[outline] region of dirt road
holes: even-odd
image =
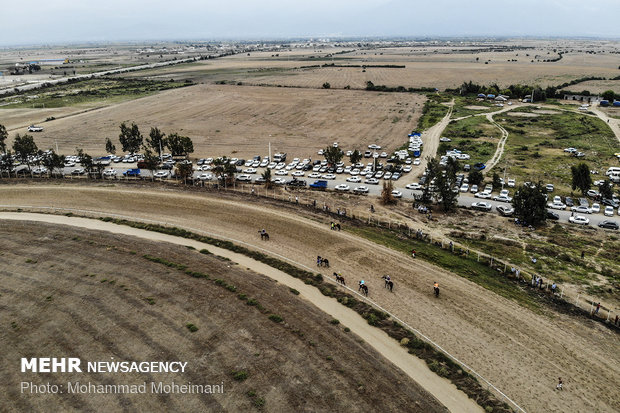
[[[65,225],[126,235],[185,246],[191,246],[198,250],[207,249],[213,253],[227,258],[254,271],[267,276],[291,288],[297,289],[301,296],[348,327],[387,359],[400,368],[410,377],[435,397],[452,412],[479,412],[483,409],[446,379],[440,377],[431,371],[423,361],[409,354],[406,349],[384,332],[371,326],[356,312],[340,304],[334,299],[322,295],[319,290],[279,270],[240,254],[224,249],[192,240],[92,219],[40,214],[1,212],[0,219],[6,220],[31,221]]]
[[[276,256],[284,256],[311,267],[319,255],[330,258],[334,271],[341,271],[350,284],[363,277],[368,281],[371,298],[385,308],[438,343],[446,350],[476,370],[528,411],[620,411],[620,402],[615,396],[620,369],[617,335],[596,323],[546,310],[541,314],[535,313],[510,300],[502,298],[475,284],[421,260],[414,260],[400,253],[349,234],[330,230],[327,224],[245,199],[238,201],[219,198],[215,195],[150,190],[138,191],[114,187],[67,187],[60,186],[5,186],[0,188],[2,205],[39,205],[94,210],[104,214],[113,213],[166,222],[170,224],[209,232],[219,237],[239,240],[254,248],[263,249]],[[389,272],[395,281],[395,293],[384,290],[380,276]],[[256,233],[258,228],[266,228],[272,236],[268,243],[261,242]],[[442,297],[438,300],[432,296],[432,285],[435,280],[442,286]],[[565,380],[565,390],[562,394],[555,392],[555,382],[559,375]]]

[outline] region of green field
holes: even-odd
[[[437,94],[427,94],[428,99],[425,103],[423,108],[422,115],[419,119],[417,130],[421,132],[431,127],[440,121],[445,116],[448,111],[448,106],[441,104],[443,103],[451,101],[451,97]]]
[[[472,165],[478,162],[486,163],[492,157],[496,150],[497,145],[501,137],[501,133],[498,128],[489,123],[485,116],[473,116],[468,118],[456,121],[452,120],[442,135],[449,138],[453,141],[441,143],[438,150],[438,156],[444,155],[446,151],[455,148],[471,156],[471,160],[461,162]]]
[[[534,113],[537,109],[529,108],[517,108],[509,113],[524,113],[531,117],[512,116],[507,112],[495,116],[495,120],[509,132],[504,154],[500,162],[500,166],[507,165],[508,176],[519,181],[541,181],[554,184],[563,193],[569,193],[571,189],[571,166],[584,162],[593,170],[598,170],[602,177],[609,166],[619,164],[613,153],[620,151],[620,145],[609,127],[602,121],[595,117],[578,113],[563,111],[553,114]],[[572,157],[562,150],[568,147],[573,147],[587,155],[583,158]]]
[[[99,78],[51,86],[14,96],[7,97],[0,99],[0,109],[27,108],[54,108],[71,106],[116,103],[149,95],[164,90],[187,86],[193,83],[174,81],[160,81],[137,79],[107,78]]]
[[[494,106],[492,102],[480,100],[478,98],[469,96],[453,96],[454,102],[453,111],[451,117],[454,119],[477,114],[484,113],[492,112],[496,109],[501,109]],[[487,109],[475,109],[469,108],[466,106],[475,106],[484,107]]]

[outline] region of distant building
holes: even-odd
[[[565,94],[564,96],[564,100],[567,100],[583,102],[593,104],[599,103],[602,99],[602,97],[600,96],[596,96],[592,95],[588,96],[582,95],[571,95]]]

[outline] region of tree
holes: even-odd
[[[362,155],[361,152],[356,149],[356,150],[353,151],[350,156],[350,162],[353,164],[357,164],[362,159]]]
[[[392,204],[396,203],[395,198],[394,198],[392,193],[393,189],[393,184],[391,180],[384,180],[381,195],[381,202],[385,205]]]
[[[150,131],[149,136],[147,139],[147,142],[150,147],[159,154],[161,159],[161,152],[162,148],[166,146],[166,141],[165,134],[161,132],[158,128],[154,128],[152,127]]]
[[[613,102],[615,98],[615,92],[612,90],[608,90],[604,92],[601,94],[602,98],[611,102]]]
[[[339,162],[340,162],[343,156],[343,153],[339,148],[331,146],[329,147],[328,147],[323,150],[323,154],[329,166],[334,166]]]
[[[56,154],[53,150],[42,158],[42,164],[48,169],[49,173],[53,176],[54,174],[54,170],[57,169],[61,170],[64,166],[65,156]]]
[[[176,164],[176,175],[181,178],[184,182],[186,184],[187,184],[187,180],[192,176],[193,172],[193,168],[191,163],[184,162],[180,162]]]
[[[272,180],[271,170],[272,169],[266,168],[264,172],[261,175],[261,176],[265,181],[265,188],[267,189],[271,189],[273,185]]]
[[[166,140],[166,145],[171,152],[172,156],[185,156],[185,157],[194,151],[192,139],[186,136],[181,136],[176,133],[171,133]]]
[[[482,182],[484,178],[482,173],[480,171],[476,170],[470,170],[469,174],[468,175],[468,180],[470,185],[475,185],[479,186]]]
[[[8,133],[4,125],[0,124],[0,152],[5,153],[6,151],[6,140],[8,137]]]
[[[5,170],[8,174],[9,179],[14,168],[13,163],[13,159],[11,151],[7,151],[4,155],[0,155],[0,176],[1,178]]]
[[[421,202],[426,203],[431,203],[433,199],[434,195],[434,191],[432,185],[433,181],[438,174],[440,169],[439,162],[437,159],[427,157],[427,166],[425,170],[425,181],[423,186]]]
[[[159,164],[160,158],[149,148],[144,145],[144,157],[143,161],[146,169],[150,171],[152,180],[154,179],[154,174]]]
[[[495,172],[493,173],[492,182],[493,190],[496,190],[502,187],[502,186],[499,175]]]
[[[143,138],[139,130],[138,126],[133,122],[129,128],[124,122],[120,126],[121,133],[119,135],[119,139],[122,146],[123,152],[136,153],[141,146],[143,142]]]
[[[583,163],[579,163],[578,165],[571,167],[572,179],[572,190],[579,189],[583,195],[589,190],[592,185],[592,181],[589,168],[587,164]]]
[[[612,187],[609,181],[605,180],[601,186],[600,185],[599,190],[600,194],[603,199],[612,199],[613,195],[613,192]]]
[[[537,226],[538,225],[545,222],[547,213],[545,196],[546,190],[542,190],[543,186],[540,182],[536,185],[527,186],[523,185],[518,188],[512,200],[512,205],[515,210],[515,216],[522,222],[527,225]]]
[[[38,149],[37,145],[36,145],[32,136],[26,134],[22,135],[16,134],[13,144],[13,149],[16,155],[21,162],[27,164],[29,171],[31,168],[30,161],[30,157],[35,155],[37,153]]]
[[[456,184],[456,177],[458,169],[459,169],[458,162],[452,158],[448,158],[447,164],[443,170],[440,170],[436,178],[436,185],[438,189],[437,195],[444,211],[448,212],[454,209],[457,205],[458,191],[454,191]]]
[[[107,153],[115,154],[116,150],[116,148],[110,138],[107,138],[106,141],[105,145],[105,149]]]
[[[326,82],[321,86],[325,89],[330,89],[331,86],[330,83]]]
[[[235,177],[236,169],[235,165],[231,164],[229,159],[226,157],[215,159],[214,164],[214,168],[213,170],[221,185],[228,184],[233,184]]]
[[[77,154],[80,163],[84,169],[88,177],[92,177],[94,173],[94,164],[91,156],[83,151],[82,149],[77,149]]]

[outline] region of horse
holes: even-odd
[[[261,231],[261,240],[269,241],[269,234],[265,232],[263,234]]]
[[[322,265],[328,268],[329,268],[329,260],[325,258],[323,258],[322,261]]]
[[[439,296],[439,288],[438,286],[434,286],[434,293],[437,299]]]
[[[335,272],[333,274],[337,282],[343,285],[344,286],[346,286],[345,280],[343,276]]]
[[[363,295],[368,296],[368,286],[367,288],[366,284],[360,284],[358,291],[360,291],[361,290]]]
[[[393,288],[394,284],[388,277],[388,276],[385,275],[381,277],[385,280],[384,288],[389,288],[390,292],[393,292]]]

